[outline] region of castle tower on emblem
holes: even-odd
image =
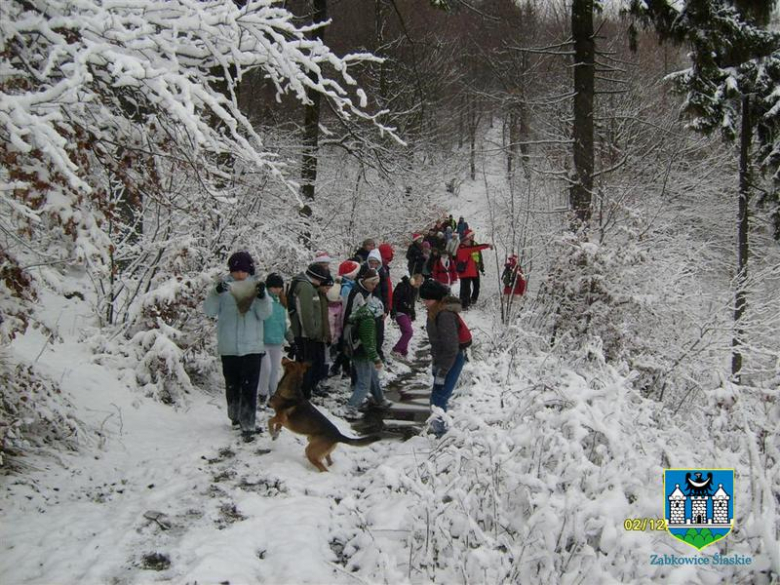
[[[728,509],[730,497],[725,491],[722,484],[719,484],[719,488],[712,497],[713,505],[713,516],[715,524],[729,524],[728,515]]]
[[[679,484],[676,484],[675,490],[669,495],[670,511],[670,524],[684,524],[685,520],[685,503],[687,498],[681,490]]]

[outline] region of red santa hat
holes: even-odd
[[[413,233],[412,236],[412,241],[420,241],[423,239],[423,235],[419,233]]]
[[[338,275],[345,277],[349,279],[354,280],[358,273],[360,269],[360,265],[358,262],[351,260],[346,260],[339,265]]]

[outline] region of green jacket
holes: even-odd
[[[301,273],[293,278],[291,284],[292,294],[287,303],[292,306],[290,312],[291,328],[294,336],[306,338],[315,341],[327,341],[326,337],[323,333],[323,312],[319,293],[305,274]]]
[[[371,313],[367,305],[362,305],[351,313],[349,320],[349,324],[357,324],[358,330],[358,336],[361,342],[355,353],[353,359],[362,360],[367,360],[375,363],[381,361],[377,351],[376,342],[376,319]]]

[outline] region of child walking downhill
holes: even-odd
[[[431,405],[447,412],[449,399],[456,385],[465,361],[464,351],[461,347],[460,328],[465,326],[459,317],[460,303],[458,299],[450,295],[449,288],[433,280],[428,280],[420,287],[420,296],[428,311],[426,327],[431,347],[432,369],[434,380],[431,397]],[[431,420],[431,431],[440,438],[448,429],[442,417],[436,416]]]
[[[386,407],[390,402],[385,400],[379,381],[379,371],[383,368],[383,363],[377,351],[376,342],[376,322],[384,313],[383,305],[378,298],[372,296],[367,299],[366,303],[355,309],[348,319],[348,326],[353,328],[349,335],[345,335],[346,342],[351,343],[352,365],[356,375],[352,395],[348,402],[348,407],[345,416],[350,419],[359,417],[358,411],[370,393],[373,405],[380,407]]]
[[[403,359],[407,358],[409,343],[413,335],[413,331],[412,322],[416,319],[415,306],[417,291],[423,281],[423,277],[419,274],[415,274],[411,278],[404,276],[395,289],[393,297],[393,316],[401,331],[401,337],[393,348],[392,353],[396,358]]]

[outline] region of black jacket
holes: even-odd
[[[399,284],[395,288],[393,292],[393,308],[396,313],[402,313],[408,315],[413,322],[416,317],[415,310],[416,290],[411,284],[408,277],[404,276]]]
[[[409,274],[410,276],[416,274],[422,274],[425,259],[422,246],[414,242],[409,247],[406,254],[407,263]]]

